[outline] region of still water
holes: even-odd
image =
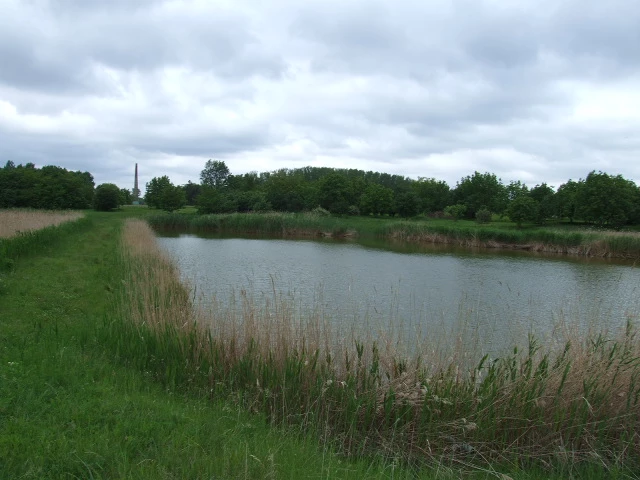
[[[256,302],[285,298],[292,304],[300,316],[320,311],[324,318],[336,323],[367,329],[393,328],[403,330],[408,338],[459,329],[472,333],[486,351],[523,343],[530,332],[542,337],[559,337],[568,328],[614,329],[640,317],[640,270],[633,263],[537,255],[521,252],[455,250],[449,248],[334,241],[204,237],[181,235],[175,237],[159,237],[158,242],[178,264],[183,276],[204,299],[215,297],[218,302],[233,298],[241,291],[249,291]]]

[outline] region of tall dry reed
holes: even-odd
[[[41,229],[46,227],[59,225],[66,222],[77,220],[83,216],[82,212],[66,211],[50,211],[34,210],[12,209],[10,210],[0,210],[0,238],[9,238],[21,233]]]
[[[240,291],[232,302],[210,302],[207,309],[197,307],[171,261],[157,248],[152,230],[140,221],[130,221],[125,227],[122,256],[128,270],[123,289],[122,318],[126,321],[118,326],[119,352],[164,382],[177,388],[196,388],[211,395],[229,397],[251,409],[266,413],[274,424],[286,424],[314,430],[322,439],[349,454],[364,455],[375,453],[418,463],[430,461],[476,463],[498,461],[524,465],[585,462],[640,467],[640,343],[636,326],[629,322],[622,331],[571,335],[557,346],[544,346],[531,336],[523,346],[497,358],[483,357],[470,362],[465,341],[455,342],[456,350],[445,355],[426,338],[420,349],[407,353],[393,336],[362,337],[350,331],[336,331],[320,311],[305,317],[298,316],[291,304],[274,294],[273,299],[260,305],[249,292]]]

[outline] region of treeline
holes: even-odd
[[[86,209],[92,206],[94,195],[94,177],[88,172],[72,171],[56,166],[46,166],[39,169],[32,163],[16,165],[11,161],[7,161],[4,167],[0,169],[0,208],[24,208],[47,209]]]
[[[557,219],[577,220],[615,228],[628,224],[640,224],[640,188],[631,180],[601,172],[592,171],[584,179],[567,181],[556,189],[544,183],[529,188],[519,180],[504,184],[495,174],[476,172],[461,179],[453,189],[444,181],[428,178],[413,179],[398,175],[359,170],[309,167],[260,173],[254,172],[233,176],[224,162],[209,160],[202,171],[199,185],[191,182],[181,186],[174,186],[166,176],[153,179],[147,186],[145,201],[152,207],[174,210],[186,204],[197,206],[199,213],[222,213],[272,210],[291,212],[307,211],[321,208],[333,214],[360,215],[385,215],[409,217],[421,214],[433,217],[465,218],[488,222],[494,215],[506,217],[519,224],[526,222],[541,224]]]

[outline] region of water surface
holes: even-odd
[[[366,244],[354,242],[241,238],[204,238],[187,234],[174,237],[161,237],[157,240],[177,262],[184,277],[206,298],[214,295],[222,303],[243,291],[249,291],[257,302],[285,297],[301,316],[320,311],[324,317],[337,324],[357,326],[368,329],[401,329],[408,338],[462,328],[487,350],[511,346],[513,342],[523,343],[529,331],[541,336],[558,337],[567,326],[580,327],[615,328],[637,318],[640,311],[640,270],[631,264],[619,261],[589,260],[557,256],[544,256],[521,252],[477,251],[409,245],[393,245],[370,241]]]

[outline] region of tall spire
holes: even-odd
[[[132,196],[134,201],[138,200],[140,196],[140,192],[138,182],[138,165],[136,162],[135,167],[135,175],[134,186],[132,192]]]

